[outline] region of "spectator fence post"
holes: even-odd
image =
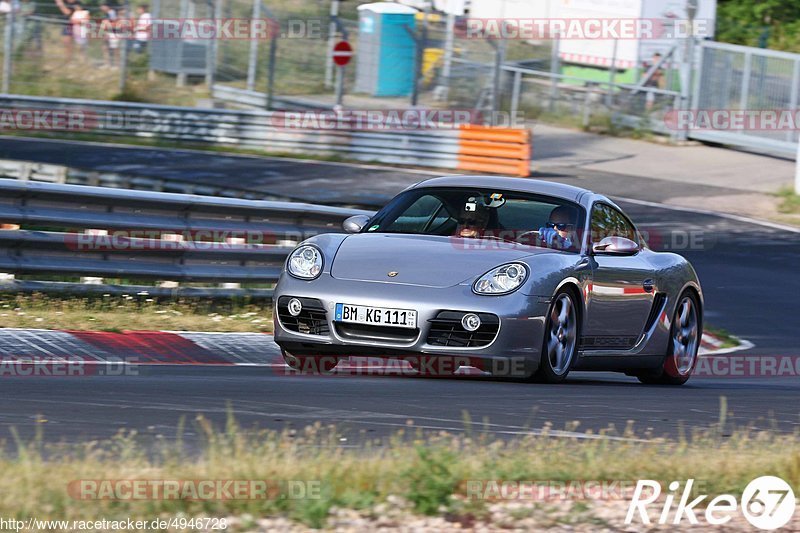
[[[126,34],[121,37],[119,64],[120,65],[118,87],[121,94],[125,92],[127,79],[127,70],[128,54],[131,43],[132,31],[126,30]],[[130,16],[130,6],[127,0],[124,4],[125,13]]]
[[[10,10],[6,15],[4,41],[4,46],[3,67],[1,92],[6,94],[10,92],[10,87],[12,67],[13,45],[13,34],[15,11],[18,7],[18,2],[14,0]]]
[[[267,76],[266,99],[266,110],[268,111],[272,110],[274,95],[274,87],[277,56],[277,41],[278,37],[275,32],[271,32],[269,47]]]
[[[798,146],[796,164],[796,170],[795,177],[794,190],[795,194],[800,195],[800,142],[798,142]]]
[[[211,91],[215,81],[216,67],[218,52],[219,35],[215,34],[206,47],[207,56],[206,61],[206,71],[205,82],[210,91]],[[208,0],[208,8],[212,18],[216,21],[222,20],[222,6],[220,0]]]
[[[249,54],[246,87],[250,91],[255,91],[255,82],[257,73],[258,53],[259,40],[255,38],[251,35]],[[261,17],[261,0],[253,0],[253,6],[252,15],[253,21],[258,21]]]
[[[551,81],[549,104],[549,108],[550,112],[554,112],[556,108],[556,104],[559,97],[559,83],[560,81],[558,77],[561,71],[560,56],[560,34],[557,33],[551,37],[551,46],[550,73],[553,74]]]

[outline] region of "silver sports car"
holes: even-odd
[[[405,359],[420,372],[471,366],[496,375],[521,377],[548,382],[563,382],[570,370],[605,370],[624,372],[646,383],[684,384],[695,368],[703,323],[703,295],[693,267],[679,254],[653,252],[629,218],[608,198],[576,187],[534,180],[477,176],[455,176],[426,180],[405,190],[372,217],[358,215],[345,221],[343,234],[321,234],[302,242],[290,255],[275,291],[275,337],[289,366],[298,369],[310,366],[330,371],[341,358],[356,355]]]

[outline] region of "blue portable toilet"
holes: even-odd
[[[391,2],[378,2],[359,6],[359,28],[355,91],[377,96],[406,96],[412,93],[415,61],[416,45],[411,33],[415,30],[417,9]]]

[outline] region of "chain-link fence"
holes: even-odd
[[[332,19],[328,3],[251,0],[152,0],[153,4],[133,3],[112,7],[112,13],[99,7],[88,8],[91,27],[84,30],[58,7],[68,0],[22,1],[1,25],[4,34],[13,28],[7,71],[3,73],[10,93],[127,100],[192,105],[210,97],[209,83],[280,96],[307,96],[327,104],[334,100],[336,71],[329,54],[334,41],[348,40],[358,54],[344,71],[344,92],[350,96],[359,90],[366,97],[378,95],[365,80],[356,80],[356,72],[363,66],[374,68],[377,61],[398,66],[383,73],[389,86],[418,74],[417,86],[411,83],[389,105],[417,103],[424,106],[508,111],[535,118],[547,115],[566,117],[585,125],[600,116],[616,113],[642,119],[638,125],[651,123],[653,114],[673,107],[675,93],[642,88],[634,93],[618,84],[595,82],[561,74],[557,41],[502,40],[470,37],[462,21],[437,15],[408,17],[407,27],[395,29],[395,39],[384,39],[378,48],[367,50],[369,37],[360,51],[359,36],[367,27],[353,5]],[[259,21],[267,21],[268,31],[255,37],[238,34],[205,38],[185,31],[206,21]],[[138,20],[145,11],[151,16],[150,39],[138,40]],[[170,24],[180,26],[177,35],[169,35]],[[75,13],[74,3],[65,5]]]
[[[113,4],[103,8],[95,1],[84,3],[78,0],[31,1],[13,2],[11,12],[5,13],[0,21],[3,34],[3,89],[15,94],[104,99],[143,100],[167,103],[193,103],[192,90],[175,90],[175,79],[168,70],[155,70],[150,61],[155,56],[149,48],[153,44],[149,38],[150,24],[141,19],[143,14],[152,20],[151,6],[147,4]]]
[[[800,98],[800,55],[700,41],[695,55],[683,51],[686,42],[678,41],[659,67],[659,84],[646,77],[644,65],[590,68],[559,52],[558,39],[516,40],[471,35],[465,19],[409,12],[401,23],[385,21],[377,25],[355,2],[342,2],[339,14],[332,17],[331,3],[311,0],[148,0],[129,0],[103,7],[95,0],[12,0],[6,13],[0,12],[2,90],[8,93],[210,106],[214,86],[249,90],[247,105],[267,105],[281,97],[296,97],[300,105],[330,107],[337,101],[337,74],[342,73],[346,107],[397,108],[415,104],[426,107],[504,111],[530,119],[542,119],[586,127],[627,127],[722,143],[740,144],[788,153],[795,149],[798,128],[715,128],[677,129],[670,123],[676,110],[768,110],[797,111]],[[342,71],[332,65],[331,46],[344,39],[355,49],[355,59]],[[246,29],[225,33],[220,26],[245,21]],[[266,33],[247,32],[258,20],[267,25]],[[216,29],[209,35],[197,30],[209,22]],[[143,27],[142,16],[151,19]]]
[[[800,99],[800,55],[761,49],[710,42],[702,43],[698,69],[699,81],[692,108],[704,110],[745,110],[750,112],[759,111],[774,112],[776,120],[781,120],[781,112],[797,113]],[[763,121],[770,116],[766,113],[754,127],[723,131],[708,130],[700,133],[705,140],[724,143],[737,142],[759,147],[782,149],[787,152],[797,148],[798,137],[797,124],[792,127],[781,127],[778,122],[773,129]]]

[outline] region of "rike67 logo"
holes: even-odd
[[[796,505],[795,495],[790,485],[782,479],[774,476],[762,476],[751,481],[744,490],[740,502],[732,495],[724,494],[715,497],[705,504],[709,495],[701,495],[690,500],[694,495],[693,491],[694,479],[688,479],[681,492],[681,484],[677,481],[670,482],[664,498],[662,498],[662,485],[656,480],[638,480],[624,523],[630,524],[637,520],[646,525],[650,525],[653,521],[662,525],[670,523],[677,525],[682,523],[685,518],[692,525],[699,525],[698,514],[702,516],[707,524],[717,526],[728,523],[740,511],[749,523],[756,528],[763,530],[774,530],[785,526],[792,518]],[[658,514],[656,519],[652,517],[648,508],[650,504]],[[703,504],[706,509],[697,509]]]

